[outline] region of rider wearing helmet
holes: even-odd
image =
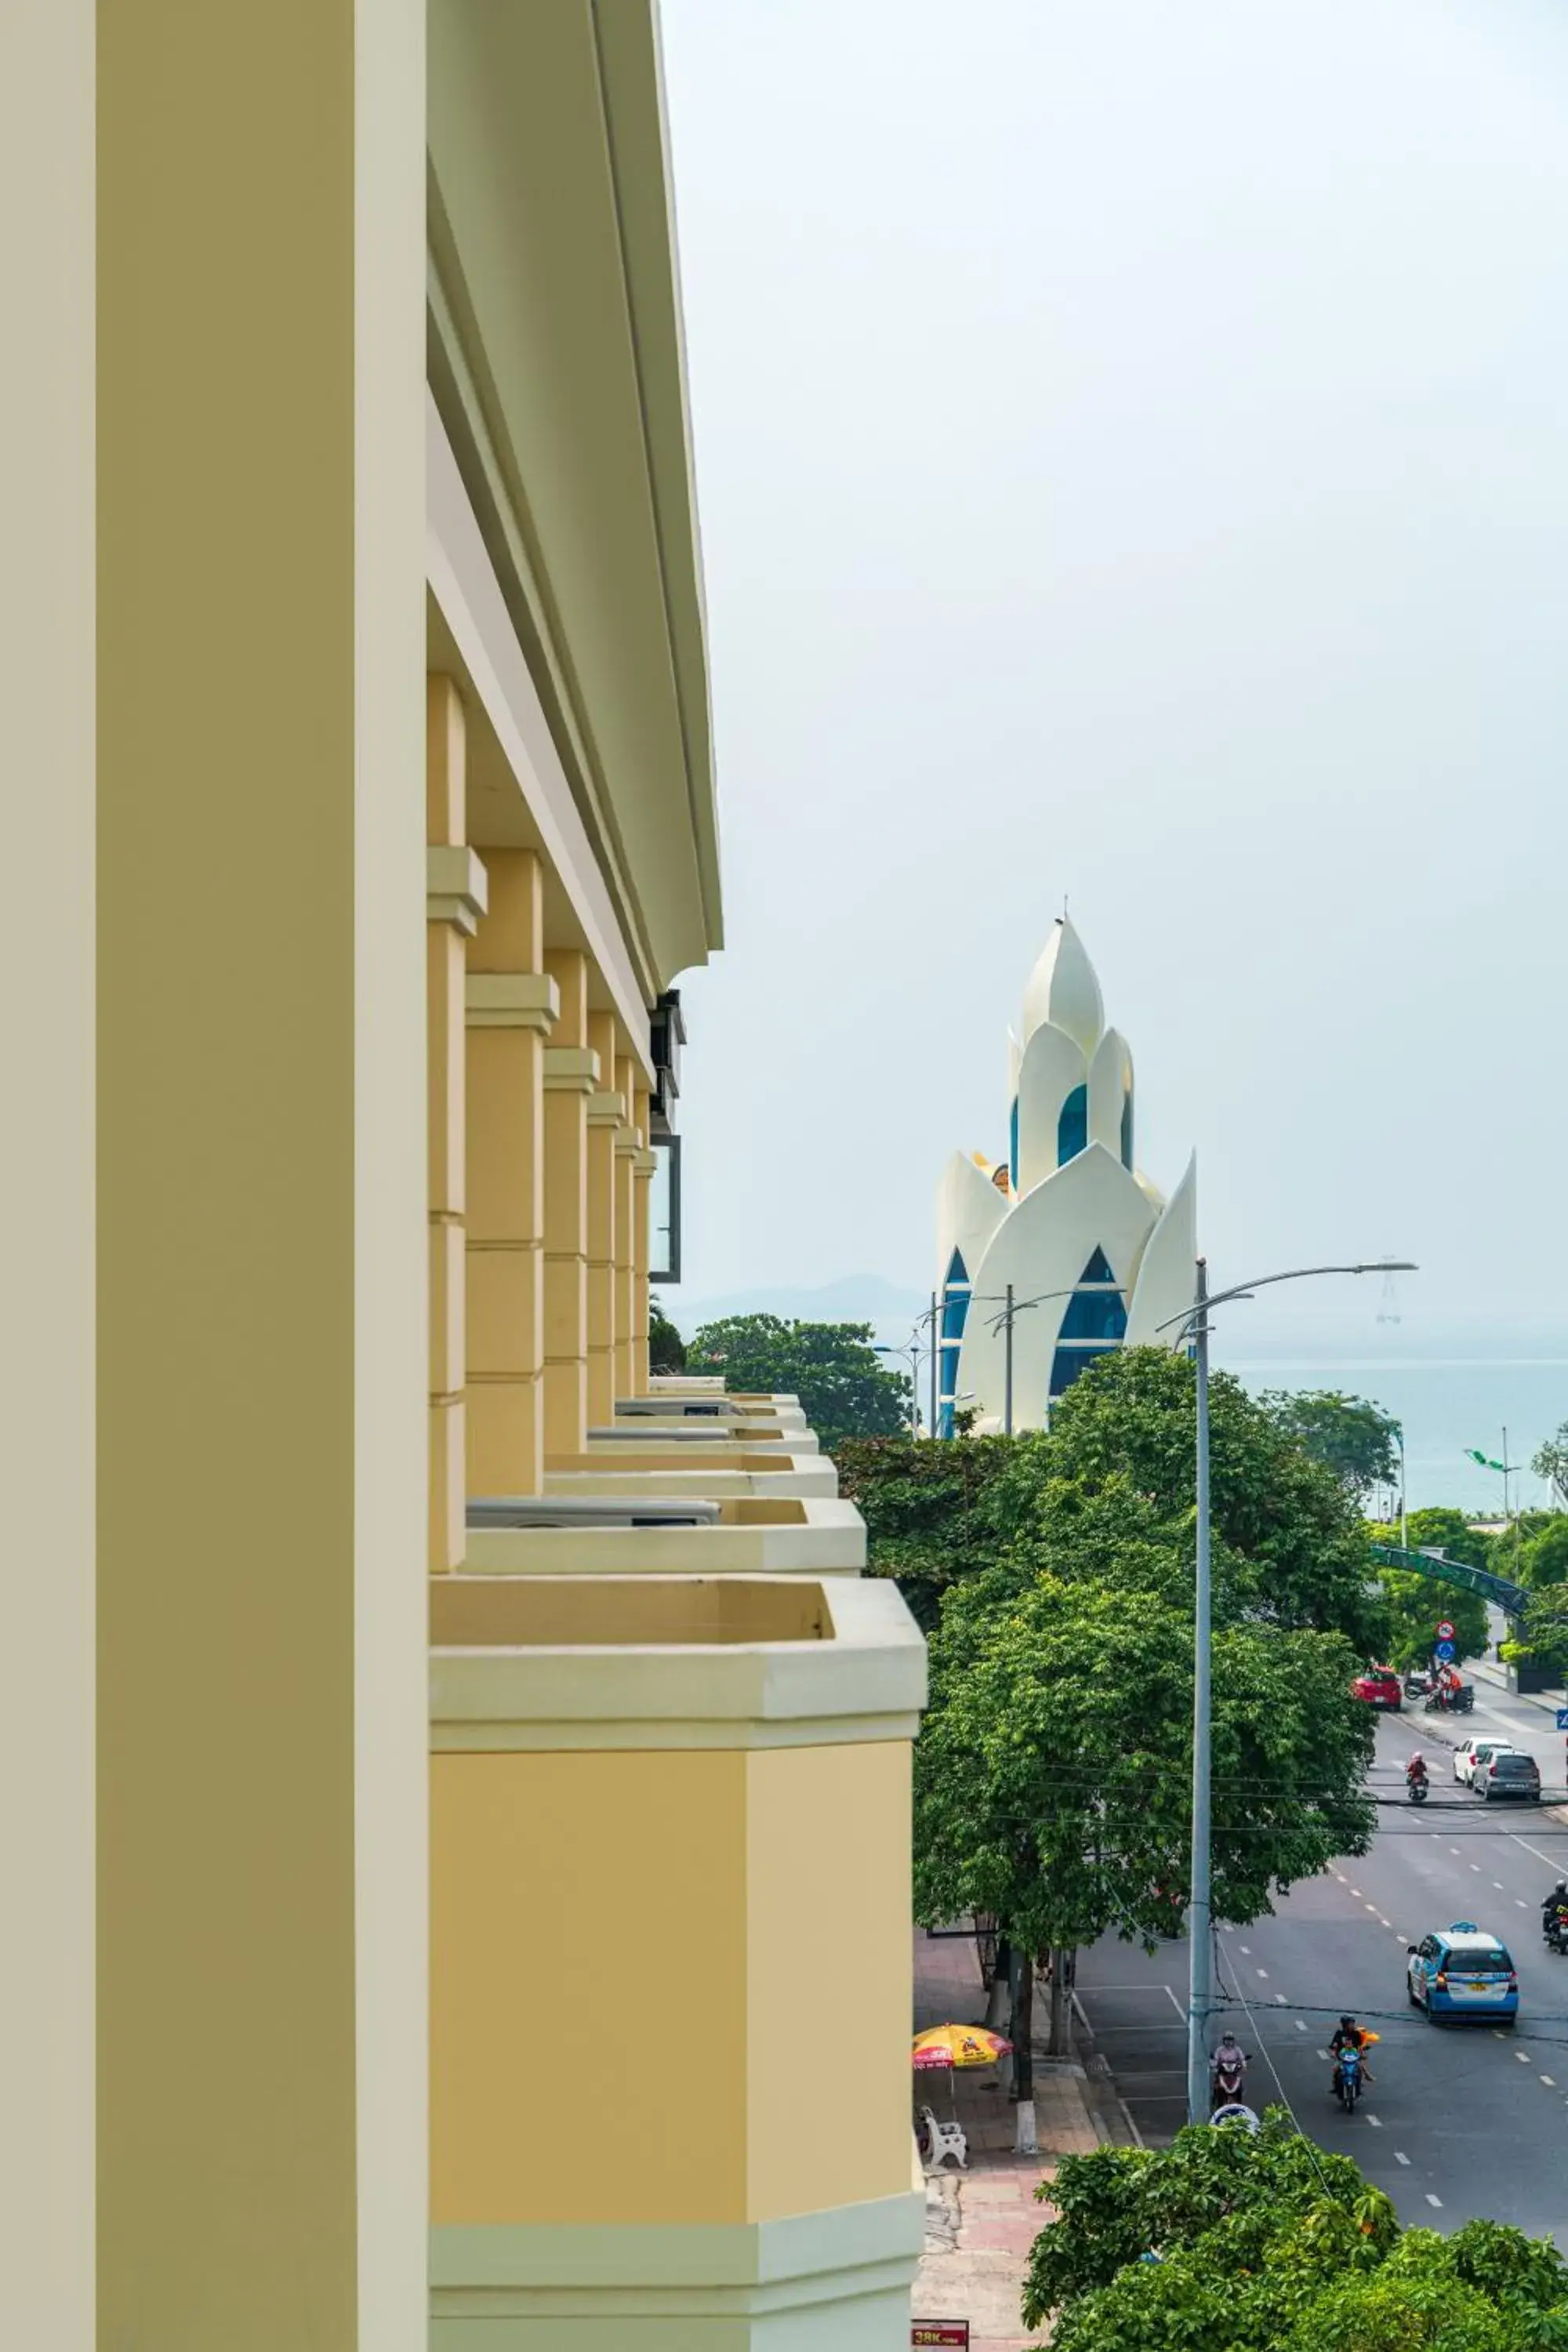
[[[1543,1918],[1549,1918],[1555,1914],[1568,1912],[1568,1882],[1560,1878],[1552,1891],[1542,1901],[1542,1907]]]
[[[1426,1780],[1427,1771],[1421,1751],[1414,1751],[1406,1769],[1406,1781]]]
[[[1364,2030],[1360,2028],[1352,2015],[1343,2014],[1330,2042],[1330,2054],[1335,2063],[1336,2074],[1338,2061],[1342,2051],[1348,2046],[1354,2048],[1362,2057],[1363,2076],[1368,2083],[1373,2079],[1371,2070],[1365,2063],[1365,2052],[1371,2037]]]

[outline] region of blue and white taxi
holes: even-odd
[[[1420,1943],[1407,1948],[1407,1995],[1411,2004],[1423,2008],[1431,2022],[1463,2017],[1512,2023],[1519,2008],[1518,1975],[1509,1951],[1500,1940],[1472,1922],[1461,1921],[1426,1936]]]

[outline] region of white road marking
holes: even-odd
[[[1442,2201],[1439,2198],[1431,2192],[1426,2192],[1426,2200],[1433,2208],[1440,2210]]]
[[[1379,1915],[1379,1923],[1386,1928],[1392,1928],[1392,1923],[1386,1918]]]
[[[1363,2111],[1365,2115],[1365,2119],[1370,2126],[1375,2128],[1382,2128],[1381,2119],[1369,2112]]]
[[[1395,2161],[1404,2166],[1408,2167],[1411,2161],[1407,2155],[1401,2151],[1395,2151]]]
[[[1515,1843],[1548,1866],[1555,1870],[1560,1870],[1560,1857],[1549,1857],[1517,1833],[1513,1832],[1503,1832]]]
[[[1450,1853],[1458,1856],[1460,1853],[1460,1849],[1456,1845],[1450,1847]]]
[[[1471,1863],[1468,1866],[1479,1874],[1480,1869],[1480,1865]]]
[[[1304,2021],[1298,2019],[1294,2022],[1297,2030],[1304,2032],[1309,2030]]]
[[[1281,1994],[1277,1994],[1273,1996],[1274,2001],[1279,2005],[1287,2005],[1285,1996]]]
[[[1329,2057],[1329,2052],[1325,2049],[1319,2049],[1315,2053],[1318,2058],[1327,2063]]]
[[[1264,1969],[1260,1967],[1256,1969],[1256,1973],[1259,1979],[1267,1980],[1268,1972]]]
[[[1518,2062],[1529,2064],[1532,2063],[1531,2056],[1527,2052],[1518,2051],[1515,2054]]]
[[[1493,1884],[1495,1891],[1504,1891],[1502,1883],[1494,1881]]]
[[[1524,1898],[1514,1898],[1516,1903],[1516,1907],[1528,1907],[1523,1899]]]
[[[1186,2022],[1186,2013],[1173,1990],[1167,1983],[1163,1989],[1171,2000],[1179,2018]]]
[[[1542,2074],[1540,2079],[1543,2085],[1549,2087],[1556,2087],[1553,2078]]]
[[[1363,1904],[1365,1910],[1375,1915],[1375,1904],[1369,1902]]]
[[[1243,1945],[1238,1948],[1242,1954],[1250,1957],[1250,1948]]]
[[[1361,1890],[1352,1887],[1349,1890],[1356,1899],[1361,1899]]]

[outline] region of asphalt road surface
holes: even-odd
[[[1539,1901],[1558,1876],[1568,1877],[1568,1831],[1544,1809],[1512,1801],[1484,1804],[1453,1781],[1450,1759],[1419,1713],[1381,1722],[1371,1786],[1379,1797],[1402,1800],[1405,1759],[1420,1745],[1432,1769],[1433,1793],[1425,1808],[1385,1804],[1372,1853],[1295,1888],[1270,1918],[1218,1935],[1218,1996],[1250,2063],[1247,2097],[1257,2107],[1284,2102],[1319,2145],[1352,2154],[1371,2179],[1389,2193],[1405,2221],[1450,2230],[1477,2214],[1507,2220],[1568,2250],[1568,1962],[1546,1951],[1539,1929]],[[1078,2002],[1141,2136],[1152,2146],[1165,2143],[1184,2118],[1185,1942],[1164,1942],[1154,1955],[1109,1938],[1079,1957]],[[1405,1945],[1459,1919],[1473,1921],[1508,1943],[1520,1974],[1521,2012],[1512,2032],[1481,2023],[1436,2027],[1406,2002]],[[1342,2010],[1383,2036],[1368,2059],[1373,2079],[1356,2115],[1346,2118],[1330,2095],[1326,2041]],[[1551,1746],[1552,1717],[1538,1749],[1544,1767]],[[1499,1730],[1478,1706],[1474,1728]],[[1498,1699],[1505,1721],[1522,1703]],[[1560,1761],[1548,1785],[1563,1786]]]

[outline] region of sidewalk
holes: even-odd
[[[969,2171],[961,2174],[951,2165],[928,2179],[926,2250],[917,2275],[912,2305],[916,2317],[970,2320],[973,2352],[1015,2352],[1048,2341],[1047,2332],[1024,2333],[1019,2315],[1022,2284],[1032,2240],[1054,2215],[1033,2193],[1041,2181],[1053,2179],[1057,2157],[1089,2152],[1113,2133],[1100,2125],[1084,2068],[1036,2057],[1034,2101],[1041,2155],[1030,2158],[1015,2154],[1016,2110],[1007,2093],[1007,2065],[915,2077],[914,2098],[945,2119],[956,2113],[969,2137]],[[915,1931],[915,2032],[938,2023],[983,2021],[985,2001],[973,1938],[931,1939]]]

